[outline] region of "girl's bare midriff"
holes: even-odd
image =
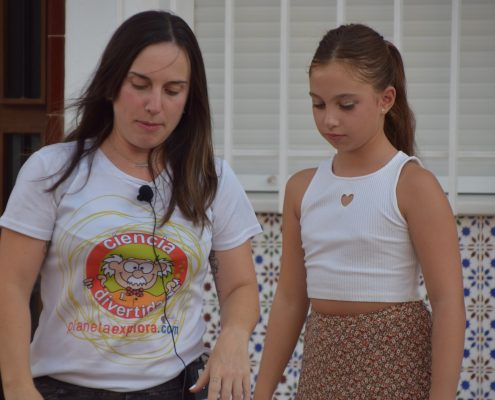
[[[319,313],[331,315],[337,315],[341,316],[363,314],[377,311],[385,309],[391,306],[400,304],[396,302],[367,302],[345,301],[326,300],[318,299],[310,299],[312,308],[315,311]]]

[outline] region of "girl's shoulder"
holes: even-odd
[[[439,184],[434,174],[418,162],[416,162],[413,158],[405,163],[402,169],[399,177],[398,186],[398,190],[412,191],[420,189],[426,186],[435,185]]]
[[[299,171],[292,175],[287,182],[287,187],[291,186],[290,187],[296,190],[303,190],[305,191],[311,182],[315,174],[316,174],[317,168],[308,168]]]
[[[404,165],[401,171],[397,185],[397,199],[399,207],[403,215],[407,214],[409,209],[417,207],[420,204],[435,204],[438,200],[446,198],[446,194],[434,174],[429,170],[413,160],[411,160]]]
[[[285,190],[284,207],[288,207],[292,209],[298,217],[300,217],[301,207],[302,201],[306,192],[318,169],[316,168],[309,168],[298,171],[294,174],[288,179]]]

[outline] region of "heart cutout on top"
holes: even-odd
[[[353,194],[343,194],[341,197],[341,204],[345,207],[349,205],[352,201],[354,196]]]

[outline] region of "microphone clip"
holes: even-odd
[[[142,185],[139,189],[138,195],[137,196],[137,200],[140,201],[144,201],[148,203],[151,203],[151,199],[152,201],[154,195],[153,190],[149,185]]]

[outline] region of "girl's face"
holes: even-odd
[[[339,152],[354,152],[368,149],[369,144],[373,142],[382,135],[385,136],[383,127],[385,113],[392,107],[395,96],[395,88],[389,87],[379,94],[371,85],[360,80],[349,65],[338,61],[312,67],[309,80],[314,120],[321,135]]]
[[[182,49],[172,42],[164,42],[148,46],[143,49],[136,58],[123,82],[118,95],[113,104],[114,114],[114,127],[111,135],[115,145],[120,146],[121,150],[126,149],[128,153],[147,153],[155,147],[163,143],[171,134],[181,119],[188,96],[190,80],[190,66],[188,58]]]

